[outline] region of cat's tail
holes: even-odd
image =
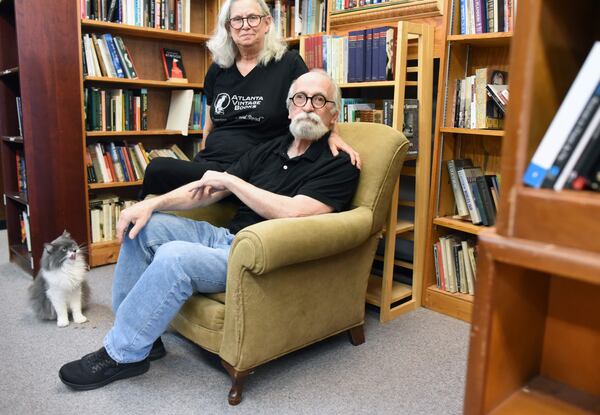
[[[48,287],[44,278],[38,275],[32,284],[29,288],[29,300],[36,317],[42,320],[56,320],[57,316],[55,311],[46,293]]]

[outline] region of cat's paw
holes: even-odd
[[[69,320],[67,319],[58,319],[57,322],[57,326],[60,327],[67,327],[69,324]]]
[[[73,321],[76,323],[81,324],[87,322],[88,320],[85,316],[81,314],[82,315],[77,316],[73,316]]]

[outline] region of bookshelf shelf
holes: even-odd
[[[446,38],[448,42],[459,43],[476,46],[485,47],[492,47],[509,46],[514,32],[500,32],[498,33],[485,33],[481,34],[459,35],[450,35]]]
[[[140,181],[126,182],[121,182],[99,183],[94,183],[88,184],[88,188],[91,190],[107,189],[111,188],[130,187],[135,186],[139,186],[141,185],[143,181],[139,180]]]
[[[375,275],[371,275],[369,279],[366,299],[367,303],[381,307],[382,305],[382,277]],[[412,287],[408,285],[394,281],[392,281],[391,298],[391,303],[397,302],[411,296],[412,294]]]
[[[118,258],[119,252],[120,244],[118,240],[109,241],[93,243],[89,245],[89,258],[88,258],[90,266],[92,267],[116,262]]]
[[[7,198],[16,202],[24,206],[28,206],[28,199],[26,194],[24,193],[10,192],[5,193],[5,194]]]
[[[89,131],[85,133],[87,137],[115,137],[138,136],[180,136],[182,132],[174,130],[138,130],[136,131]],[[189,130],[188,133],[190,135],[202,135],[202,131],[198,130]]]
[[[204,44],[210,37],[210,35],[182,32],[161,29],[149,28],[117,23],[105,22],[87,19],[81,19],[81,27],[91,31],[107,31],[111,33],[131,36],[141,38],[176,41],[180,42]]]
[[[458,319],[469,322],[471,318],[473,308],[474,296],[460,293],[451,293],[444,290],[440,289],[435,284],[427,287],[424,291],[424,300],[427,304],[427,307],[439,312],[446,314]]]
[[[3,70],[0,70],[0,79],[1,77],[5,77],[12,76],[18,74],[19,70],[18,66],[16,67],[14,67]]]
[[[120,78],[100,77],[94,77],[86,76],[83,82],[90,83],[117,86],[128,86],[142,88],[142,87],[153,88],[183,89],[203,89],[203,83],[181,83],[165,81]]]
[[[456,219],[449,217],[438,217],[433,220],[433,223],[436,225],[455,230],[467,233],[474,235],[478,235],[488,229],[490,229],[489,227],[481,226],[472,224],[472,222],[464,220]]]
[[[23,142],[23,137],[19,136],[2,136],[2,140],[6,142],[11,143],[22,144]]]
[[[441,133],[455,134],[472,135],[484,136],[499,137],[504,137],[504,130],[494,130],[478,129],[456,128],[448,127],[444,127],[439,129]]]
[[[404,261],[396,259],[394,261],[394,265],[407,269],[414,269],[414,266],[412,262]],[[384,261],[384,257],[376,254],[375,259],[379,261]]]
[[[414,230],[414,222],[409,221],[405,220],[398,220],[397,224],[396,225],[396,230],[395,234],[398,235],[404,233],[409,232]],[[388,231],[384,228],[383,233],[385,233]]]
[[[345,83],[338,84],[341,89],[358,88],[362,88],[385,87],[395,87],[395,81],[376,81],[374,82],[365,82]]]

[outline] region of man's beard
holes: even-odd
[[[293,136],[297,139],[302,139],[316,141],[326,134],[329,130],[322,121],[320,117],[314,113],[308,113],[302,112],[293,118],[289,128]]]

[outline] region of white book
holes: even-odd
[[[92,76],[92,77],[101,75],[97,75],[95,70],[96,66],[94,63],[91,48],[92,47],[91,43],[91,39],[89,34],[85,34],[83,38],[85,55],[86,64],[88,72],[88,76]]]
[[[448,269],[449,269],[448,260],[448,256],[446,248],[446,240],[449,238],[446,236],[439,238],[440,244],[440,252],[438,252],[438,255],[441,255],[444,278],[444,286],[446,291],[450,291],[450,284],[449,277],[450,277]]]
[[[101,59],[103,60],[105,68],[106,68],[108,73],[107,75],[114,78],[118,77],[108,48],[104,39],[99,36],[97,40],[101,54]]]
[[[182,135],[187,136],[188,134],[189,119],[192,109],[194,91],[191,88],[186,90],[175,90],[171,91],[171,97],[167,122],[166,129],[180,131]]]
[[[459,292],[462,293],[467,294],[468,292],[468,284],[466,274],[465,253],[462,249],[458,251],[459,269],[459,274],[460,288]]]
[[[471,261],[469,255],[469,247],[468,242],[463,240],[461,243],[464,262],[464,265],[467,283],[467,290],[469,295],[474,295],[474,275],[472,266]]]
[[[568,161],[563,168],[558,178],[554,184],[553,188],[558,191],[562,190],[570,175],[575,165],[579,160],[584,150],[600,124],[600,109],[598,109],[593,117],[575,148]]]
[[[92,243],[102,242],[102,236],[100,222],[101,222],[100,218],[101,210],[102,209],[96,208],[90,210],[91,227],[92,235]]]
[[[482,219],[477,208],[473,194],[471,188],[469,184],[468,178],[464,168],[462,168],[457,170],[458,179],[464,194],[466,204],[473,224],[477,225],[482,223]]]
[[[101,170],[100,174],[101,174],[103,179],[102,183],[108,183],[112,182],[111,176],[109,175],[107,167],[105,161],[100,143],[96,143],[94,147],[98,161]]]
[[[600,80],[600,41],[595,43],[585,62],[576,77],[560,107],[539,145],[524,175],[524,184],[536,188],[540,188],[547,174],[580,115],[584,107],[592,95]]]

